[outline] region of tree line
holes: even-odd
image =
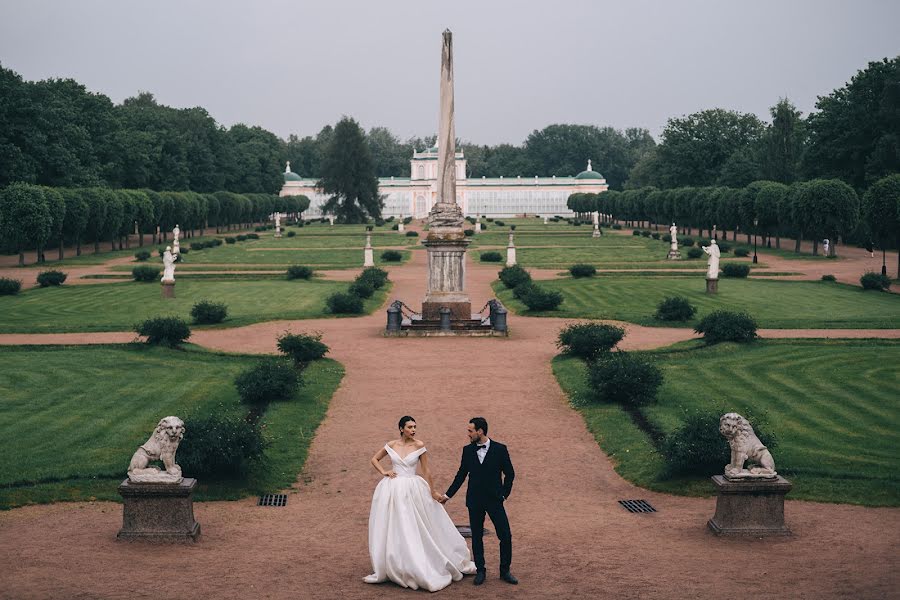
[[[19,182],[0,190],[0,243],[5,251],[19,253],[19,265],[25,265],[25,250],[37,249],[37,262],[45,262],[44,249],[57,245],[59,260],[64,259],[64,245],[74,245],[76,255],[81,255],[82,243],[93,243],[95,253],[100,251],[100,244],[109,242],[110,251],[130,247],[130,235],[137,235],[139,247],[144,245],[144,236],[150,233],[153,245],[166,240],[168,232],[177,224],[187,238],[205,234],[206,228],[214,227],[216,232],[246,227],[266,220],[276,211],[297,217],[309,207],[309,198],[301,195],[281,197],[271,194],[240,194],[224,191],[208,194],[186,191],[157,191],[146,189],[114,189],[102,187],[58,188]]]

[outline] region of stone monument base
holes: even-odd
[[[592,234],[592,238],[600,238],[601,236],[601,231],[600,233],[599,229],[594,229]]]
[[[668,252],[667,259],[670,260],[679,260],[681,259],[681,255],[679,251],[677,250],[671,250]]]
[[[175,281],[161,281],[162,298],[175,298]]]
[[[440,309],[445,306],[451,310],[450,317],[452,321],[463,320],[468,320],[472,318],[471,303],[467,301],[429,301],[427,300],[423,302],[422,311],[422,319],[427,321],[440,320]]]
[[[123,526],[117,535],[117,539],[129,541],[176,542],[196,542],[200,535],[200,524],[194,519],[192,501],[192,495],[196,486],[196,479],[186,478],[178,484],[156,483],[134,483],[126,478],[117,490],[123,499]]]
[[[711,478],[718,492],[715,515],[707,523],[709,529],[718,535],[741,536],[782,536],[791,535],[791,531],[784,523],[784,497],[792,489],[792,483],[780,476],[770,479],[758,479],[731,481],[719,474]]]
[[[716,294],[718,290],[718,279],[712,279],[706,278],[706,293],[711,294]]]

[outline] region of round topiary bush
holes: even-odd
[[[385,286],[388,281],[388,273],[384,270],[377,267],[367,267],[356,277],[355,281],[362,281],[371,283],[372,287],[376,290],[380,289]]]
[[[419,237],[419,236],[418,232],[414,231],[406,231],[405,236],[408,237]]]
[[[204,242],[192,242],[189,247],[191,251],[197,251],[205,249],[208,245]],[[184,250],[183,248],[182,251]]]
[[[739,278],[746,278],[749,274],[751,269],[749,264],[742,264],[728,263],[723,265],[722,269],[724,277]]]
[[[402,255],[400,251],[394,250],[387,250],[382,253],[380,257],[382,261],[387,262],[400,262],[402,259]]]
[[[657,240],[661,239],[659,238],[661,237],[659,232],[652,232],[651,235],[652,239]]]
[[[505,226],[505,222],[501,220],[495,220],[494,222],[496,226],[500,227],[504,227]]]
[[[246,235],[246,239],[256,240],[260,239],[260,236],[256,233],[249,233],[247,234]]]
[[[290,280],[301,279],[308,280],[312,277],[314,272],[312,268],[301,265],[292,265],[287,269],[286,274],[287,279]]]
[[[664,234],[661,238],[662,241],[667,242],[671,242],[672,237],[671,234]]]
[[[640,236],[641,233],[640,230],[635,229],[632,231],[632,235],[635,236]]]
[[[513,265],[515,266],[505,267],[498,273],[498,277],[507,289],[513,289],[523,283],[531,282],[531,277],[527,270],[519,265]]]
[[[737,257],[745,257],[749,256],[749,251],[747,248],[739,247],[734,250],[734,255]]]
[[[133,255],[137,261],[144,261],[148,260],[151,256],[150,252],[146,250],[140,250]]]
[[[242,401],[248,404],[260,405],[273,401],[291,399],[302,384],[299,373],[288,360],[273,358],[268,358],[261,361],[251,368],[239,374],[233,382]]]
[[[483,222],[481,225],[481,230],[483,231],[487,229],[488,229],[488,227],[487,223]]]
[[[482,252],[480,255],[480,262],[500,262],[503,260],[503,256],[499,252],[495,251],[490,251],[486,252]]]
[[[692,319],[696,312],[696,308],[690,304],[687,298],[677,296],[664,298],[657,306],[657,310],[655,314],[656,319],[667,321],[686,321]]]
[[[688,250],[687,255],[688,259],[697,259],[703,256],[704,253],[702,249],[698,247],[693,247]]]
[[[134,329],[138,335],[145,336],[148,344],[174,347],[188,339],[191,334],[188,324],[183,320],[177,317],[154,317],[146,320],[136,325]]]
[[[3,277],[5,278],[0,278],[0,296],[7,295],[16,295],[21,289],[21,281],[19,280]]]
[[[716,410],[701,410],[686,415],[682,424],[678,429],[665,437],[661,449],[661,454],[666,462],[667,472],[671,475],[694,475],[709,476],[722,473],[723,467],[730,462],[730,450],[727,440],[719,433],[719,424],[721,415],[731,411],[724,409]],[[764,420],[760,418],[753,418],[741,411],[751,424],[758,438],[770,451],[776,446],[776,438]]]
[[[821,276],[821,280],[823,281],[830,282],[834,282],[836,281],[836,277],[832,274],[826,274]]]
[[[730,252],[732,248],[731,244],[724,241],[720,241],[722,242],[717,242],[718,247],[719,245],[720,253],[726,253]]]
[[[218,247],[222,245],[223,243],[222,239],[218,238],[214,238],[208,242],[207,241],[208,247]]]
[[[891,281],[889,277],[873,272],[867,272],[860,278],[860,282],[864,290],[871,290],[888,291],[891,285]]]
[[[713,344],[721,342],[730,341],[743,343],[752,341],[756,338],[757,324],[753,318],[747,314],[722,310],[717,310],[705,316],[695,328],[695,332],[703,334],[706,344]]]
[[[562,329],[559,333],[556,345],[565,353],[588,360],[594,360],[600,355],[608,352],[613,348],[623,339],[625,332],[623,328],[611,325],[598,323],[580,323],[570,325]]]
[[[313,361],[324,357],[329,351],[329,347],[321,341],[322,337],[322,333],[310,334],[294,334],[286,332],[277,338],[277,346],[279,351],[287,357],[292,359],[297,366],[305,365]]]
[[[580,263],[573,265],[568,269],[572,277],[577,278],[591,277],[595,275],[597,271],[593,265]]]
[[[642,230],[639,234],[643,237],[650,237],[651,233],[649,230]]]
[[[235,237],[229,236],[227,237],[225,237],[224,240],[226,244],[235,244],[237,240],[236,239]]]
[[[286,237],[291,238],[296,236],[296,232],[292,230],[286,232]]]
[[[50,270],[39,273],[36,280],[40,287],[59,286],[66,282],[67,274],[64,272],[56,270]]]
[[[230,479],[247,473],[251,466],[258,467],[265,457],[264,451],[267,444],[263,434],[262,424],[258,421],[250,421],[238,415],[228,413],[227,409],[223,406],[218,410],[205,415],[188,416],[184,419],[187,435],[178,447],[177,461],[184,471],[192,476],[205,479]]]
[[[159,268],[148,265],[141,265],[133,268],[132,271],[133,280],[141,282],[151,282],[157,280],[161,271]]]
[[[205,300],[202,300],[193,306],[190,313],[193,319],[195,324],[211,324],[223,322],[227,316],[227,306],[223,303],[216,303]]]
[[[363,280],[358,279],[351,284],[348,289],[349,293],[363,299],[367,299],[372,297],[375,291],[375,288],[373,284],[370,280],[362,279]]]
[[[563,296],[560,292],[547,290],[531,282],[527,282],[520,285],[514,289],[514,293],[531,311],[543,311],[554,310],[563,302]]]
[[[677,238],[679,246],[690,247],[694,246],[695,242],[692,237],[685,236],[683,237],[679,237]]]
[[[326,299],[327,310],[333,314],[358,314],[363,312],[363,300],[357,295],[347,292],[338,292],[330,295]]]
[[[465,229],[464,231],[464,235],[467,237],[471,237],[475,234],[474,230],[470,229]]]
[[[613,230],[620,230],[622,229],[622,225],[618,224],[613,224],[612,227]]]
[[[631,407],[648,404],[654,401],[659,387],[662,383],[663,377],[661,370],[643,355],[619,351],[605,353],[589,366],[589,381],[597,401],[612,402]]]

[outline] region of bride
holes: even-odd
[[[424,442],[415,439],[416,423],[412,417],[404,416],[399,420],[400,438],[389,442],[372,457],[371,463],[383,478],[376,488],[373,496],[369,520],[369,547],[374,573],[364,578],[365,583],[380,583],[389,579],[400,586],[415,589],[422,588],[434,592],[476,571],[467,545],[443,507],[438,501],[443,496],[434,489],[429,469]],[[379,462],[386,456],[390,457],[392,468],[385,471]],[[424,479],[415,473],[418,464]]]

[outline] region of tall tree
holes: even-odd
[[[369,217],[379,218],[381,214],[382,201],[378,193],[378,180],[375,174],[373,161],[362,130],[356,121],[348,117],[343,117],[334,128],[334,135],[325,154],[322,167],[322,176],[315,186],[329,197],[322,206],[324,212],[334,214],[342,223],[363,223]]]
[[[27,249],[43,247],[51,235],[51,220],[50,210],[45,200],[43,191],[39,186],[22,183],[15,183],[0,191],[0,238],[19,254],[19,265],[24,267],[25,261],[24,254]]]
[[[783,98],[769,110],[773,120],[763,136],[763,151],[761,155],[761,164],[762,174],[765,179],[786,184],[795,182],[799,175],[800,163],[805,144],[806,134],[806,129],[802,114],[787,98]]]
[[[895,174],[879,180],[869,188],[864,197],[864,214],[875,243],[883,250],[890,244],[894,243],[900,249],[900,174]],[[898,254],[898,277],[900,277],[900,254]]]

